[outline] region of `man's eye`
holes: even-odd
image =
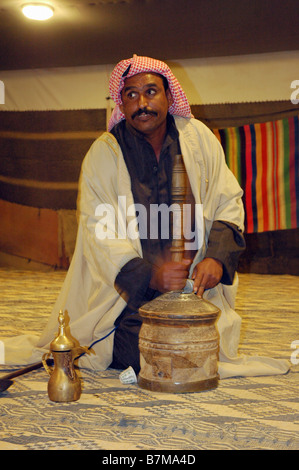
[[[136,98],[137,94],[137,93],[132,91],[132,92],[127,93],[127,95],[126,95],[129,99],[133,99]]]
[[[156,90],[151,88],[147,90],[147,92],[149,95],[153,95],[156,94]]]

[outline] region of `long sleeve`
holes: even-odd
[[[155,295],[155,291],[149,288],[152,270],[150,263],[149,263],[142,258],[136,257],[125,264],[118,274],[115,280],[115,288],[117,291],[124,299],[127,303],[130,309],[137,310],[144,302],[152,299]]]
[[[245,247],[245,240],[243,235],[236,225],[225,221],[215,221],[212,226],[209,237],[207,251],[205,256],[216,259],[222,262],[223,266],[223,275],[221,281],[222,284],[230,285],[233,283],[234,275],[238,265],[239,258]]]

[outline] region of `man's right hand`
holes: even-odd
[[[187,259],[183,259],[182,262],[175,262],[173,261],[167,262],[158,267],[154,268],[153,271],[150,283],[150,287],[155,290],[157,290],[162,293],[184,289],[189,273],[189,269],[191,265],[192,261]]]

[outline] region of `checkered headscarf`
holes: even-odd
[[[123,88],[125,79],[133,76],[139,73],[148,72],[157,73],[164,76],[167,79],[170,91],[173,99],[173,103],[169,108],[168,113],[190,118],[192,116],[190,106],[186,96],[181,86],[176,78],[173,74],[168,65],[161,61],[146,57],[138,56],[135,54],[133,58],[124,60],[118,63],[111,74],[109,85],[110,96],[116,104],[108,124],[108,132],[120,121],[125,118],[124,114],[120,111],[119,107],[122,103],[121,96],[121,92]]]

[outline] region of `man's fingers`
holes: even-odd
[[[193,290],[198,296],[202,296],[204,292],[205,288],[205,282],[204,277],[202,274],[201,276],[197,276],[194,281],[194,286]]]
[[[190,267],[191,263],[192,265],[192,260],[190,259],[183,259],[182,262],[185,266]]]
[[[189,268],[192,262],[192,260],[184,259],[183,258],[182,262],[176,262],[174,261],[169,263],[169,264],[171,268],[172,269],[176,271],[189,271]]]
[[[194,281],[194,292],[199,296],[203,296],[204,290],[213,288],[220,282],[223,271],[222,263],[218,261],[211,258],[206,258],[197,265],[194,270],[192,277]]]
[[[181,290],[185,287],[187,278],[188,278],[189,270],[192,260],[187,259],[183,259],[182,262],[171,261],[164,264],[154,271],[150,283],[150,287],[160,291],[161,292],[165,292],[175,290]]]
[[[198,297],[202,297],[205,289],[206,288],[202,285],[200,285],[197,290],[196,294]]]
[[[196,266],[193,272],[192,278],[194,281],[193,287],[193,291],[197,294],[200,287],[200,292],[204,293],[203,292],[205,284],[204,283],[204,273],[199,270],[201,269],[198,269],[198,266]]]

